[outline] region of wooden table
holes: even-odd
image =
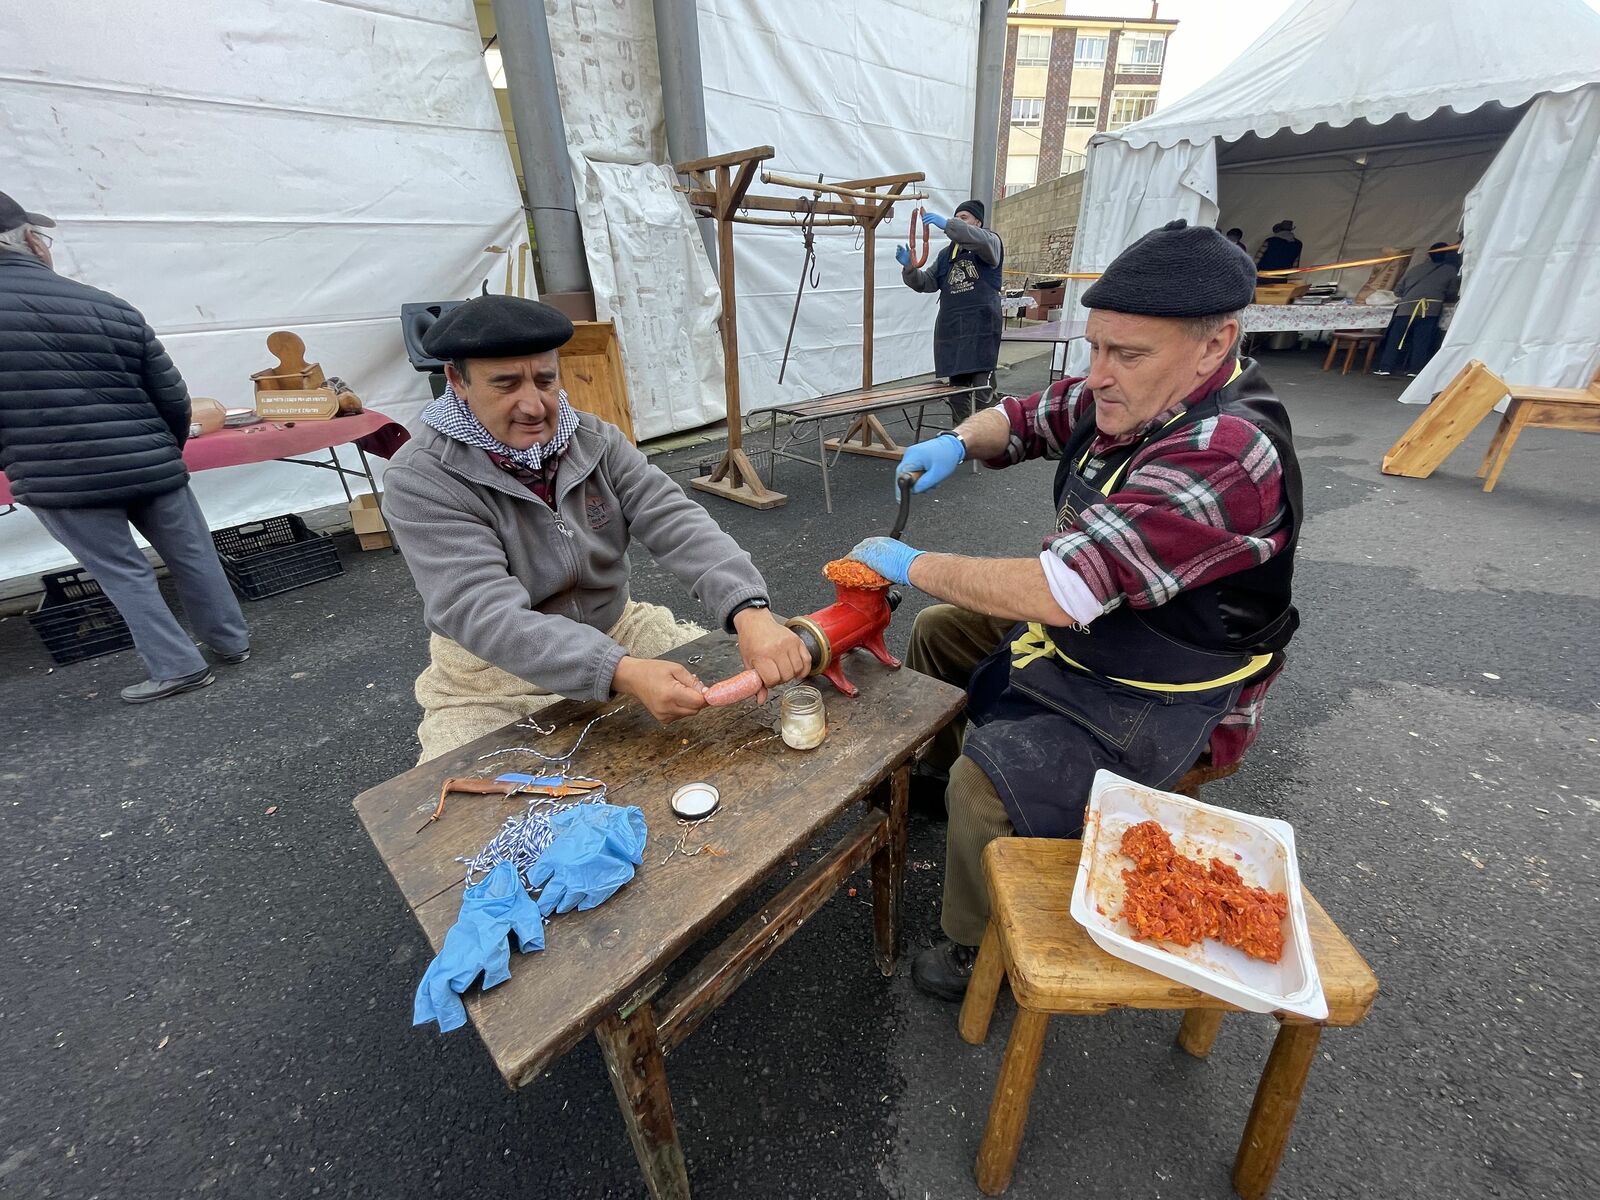
[[[848,664],[859,698],[825,692],[830,735],[812,752],[792,752],[770,731],[777,704],[713,709],[663,728],[635,701],[560,704],[537,715],[548,736],[512,725],[359,795],[354,805],[388,868],[436,951],[458,913],[464,881],[458,856],[474,854],[522,804],[521,800],[454,795],[441,820],[418,834],[446,776],[539,769],[533,755],[492,751],[533,744],[546,753],[564,753],[592,717],[611,714],[593,728],[574,763],[574,771],[606,780],[613,802],[642,808],[650,831],[643,862],[633,881],[600,907],[550,918],[543,952],[513,956],[512,979],[486,992],[470,991],[465,1005],[497,1068],[512,1087],[521,1087],[592,1031],[600,1046],[635,1151],[652,1197],[688,1197],[687,1179],[663,1060],[859,868],[871,864],[876,959],[884,975],[892,975],[898,951],[910,756],[960,712],[964,692],[909,670],[891,670],[858,653]],[[863,800],[868,806],[846,836],[666,990],[662,975],[703,933],[747,898],[826,826]],[[716,633],[670,653],[709,682],[742,669],[733,639]],[[671,793],[691,780],[710,782],[721,790],[721,809],[697,827],[677,822],[669,808]]]

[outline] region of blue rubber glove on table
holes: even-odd
[[[893,583],[910,586],[909,571],[912,560],[924,552],[893,538],[879,536],[865,539],[852,548],[846,557],[867,566]]]
[[[903,267],[909,266],[911,261],[910,251],[908,247],[904,245],[900,245],[896,247],[895,254],[896,261]]]
[[[600,803],[579,805],[556,812],[550,819],[556,838],[535,863],[528,875],[529,888],[539,890],[538,909],[544,915],[590,909],[605,901],[633,877],[635,867],[641,862],[648,829],[641,809]]]
[[[544,949],[543,919],[512,864],[504,861],[493,868],[483,880],[466,888],[457,921],[447,933],[442,948],[429,966],[415,994],[413,1025],[437,1021],[441,1032],[450,1032],[466,1023],[466,1013],[460,997],[481,973],[485,991],[510,978],[510,945],[507,937],[514,933],[522,953]]]
[[[950,434],[942,434],[934,438],[917,443],[906,449],[896,470],[896,476],[907,473],[922,472],[921,476],[912,487],[913,494],[921,494],[931,489],[950,476],[965,459],[965,447],[959,438]],[[899,497],[897,477],[894,482],[896,501]]]

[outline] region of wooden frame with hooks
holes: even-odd
[[[729,446],[711,475],[689,480],[694,488],[762,510],[783,505],[788,497],[766,486],[743,449],[743,419],[740,395],[733,232],[734,224],[772,225],[782,221],[749,213],[816,214],[818,225],[856,225],[864,232],[862,389],[872,387],[875,268],[875,231],[899,200],[923,200],[925,195],[906,193],[907,186],[925,179],[923,172],[908,172],[844,181],[820,181],[761,171],[763,183],[811,192],[810,196],[794,197],[748,194],[762,163],[776,155],[773,146],[760,146],[676,164],[677,174],[688,177],[687,200],[693,210],[716,221]],[[865,420],[878,424],[869,414]]]

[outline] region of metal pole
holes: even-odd
[[[981,0],[973,134],[973,156],[970,196],[984,202],[988,216],[986,224],[993,224],[995,209],[994,183],[995,179],[1001,87],[1007,38],[1007,0]]]
[[[545,10],[542,0],[493,0],[493,9],[527,199],[531,211],[545,291],[554,293],[591,291],[584,251]]]
[[[701,159],[709,156],[698,28],[697,0],[653,0],[657,45],[669,157],[672,163]],[[717,234],[714,220],[700,217],[697,222],[713,269],[717,263]]]

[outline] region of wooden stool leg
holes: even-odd
[[[874,801],[886,808],[889,820],[889,842],[873,854],[871,861],[875,954],[881,973],[888,978],[894,975],[900,947],[901,904],[907,847],[910,767],[908,763],[896,770],[891,777],[887,794]]]
[[[1341,373],[1341,375],[1347,375],[1353,363],[1353,359],[1358,345],[1357,341],[1351,340],[1346,343],[1346,351]]]
[[[963,1040],[972,1045],[982,1045],[986,1040],[1004,969],[1003,955],[996,926],[992,922],[987,926],[960,1012],[958,1030]]]
[[[1009,1038],[976,1164],[976,1175],[979,1188],[987,1195],[998,1195],[1009,1186],[1020,1147],[1049,1019],[1049,1015],[1019,1008]]]
[[[1233,1186],[1243,1200],[1266,1200],[1290,1134],[1305,1083],[1316,1054],[1321,1034],[1321,1025],[1283,1023],[1280,1027],[1259,1084],[1237,1155],[1233,1175]]]
[[[1496,460],[1489,471],[1483,489],[1484,493],[1491,492],[1496,485],[1501,472],[1509,459],[1513,447],[1528,419],[1522,406],[1513,400],[1507,414],[1508,427],[1498,447]]]
[[[625,1020],[613,1013],[594,1030],[630,1139],[652,1200],[687,1200],[690,1195],[684,1158],[678,1136],[653,1009],[648,1002],[640,1004]]]
[[[1209,1055],[1219,1031],[1224,1014],[1222,1010],[1212,1009],[1190,1009],[1185,1011],[1177,1037],[1177,1044],[1191,1056],[1202,1059]]]
[[[1497,454],[1511,423],[1510,411],[1502,415],[1486,453],[1476,473],[1478,478],[1483,478],[1487,473]]]
[[[1339,339],[1336,337],[1330,337],[1329,348],[1322,367],[1323,372],[1331,368],[1333,361],[1339,347]]]
[[[1372,364],[1377,346],[1377,340],[1368,340],[1366,344],[1366,354],[1362,373],[1370,373],[1372,368]]]

